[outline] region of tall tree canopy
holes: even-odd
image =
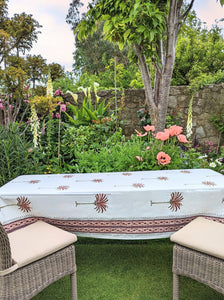
[[[91,74],[99,75],[99,73],[105,71],[105,69],[109,64],[111,59],[116,57],[118,60],[126,65],[128,65],[127,53],[127,49],[125,47],[122,52],[119,50],[118,45],[111,42],[103,39],[103,29],[104,23],[102,22],[97,25],[97,30],[91,35],[90,35],[85,39],[78,40],[77,35],[75,41],[76,49],[74,53],[74,62],[73,66],[75,71],[80,74],[80,73],[87,72]]]
[[[104,34],[106,39],[118,44],[121,49],[127,43],[130,49],[134,49],[137,57],[145,89],[146,99],[146,103],[150,110],[151,120],[157,131],[164,130],[167,111],[169,91],[175,60],[177,39],[180,29],[193,5],[194,0],[192,0],[185,6],[183,0],[163,0],[159,1],[131,0],[95,0],[90,3],[88,12],[82,18],[79,22],[77,17],[74,25],[75,33],[81,38],[86,38],[90,32],[94,31],[98,22],[104,21]],[[154,80],[152,80],[150,71],[145,59],[150,58],[151,64],[155,66]],[[76,6],[82,1],[74,0],[71,2]],[[224,5],[224,0],[220,0],[221,5]],[[151,83],[154,82],[154,87]]]

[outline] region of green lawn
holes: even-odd
[[[78,298],[80,300],[172,300],[172,243],[167,239],[140,241],[126,241],[79,238],[76,244]],[[181,277],[180,284],[180,300],[224,300],[224,296],[216,292],[208,287],[189,278],[185,278]],[[65,300],[70,299],[70,284],[69,277],[67,276],[47,288],[33,299],[38,300]]]

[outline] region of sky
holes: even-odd
[[[64,67],[66,71],[72,71],[73,57],[73,52],[75,51],[74,40],[74,36],[70,26],[66,22],[66,17],[71,0],[8,0],[8,9],[9,17],[12,17],[15,13],[19,14],[23,12],[27,14],[32,14],[34,19],[39,22],[39,24],[44,27],[40,28],[41,34],[39,34],[37,43],[34,43],[33,47],[29,54],[34,55],[40,55],[45,59],[48,64],[53,63],[57,63]],[[224,17],[224,8],[215,0],[195,0],[193,8],[202,22],[206,22],[207,27],[209,28],[217,21]],[[220,27],[224,27],[224,22],[218,23]],[[84,0],[83,2],[88,3],[88,0]]]

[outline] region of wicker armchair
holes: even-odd
[[[60,229],[41,221],[37,222],[7,234],[0,222],[0,300],[9,300],[30,299],[52,283],[69,274],[71,279],[72,300],[77,300],[75,251],[73,243],[77,240],[75,235]]]
[[[221,293],[224,294],[224,231],[224,224],[213,221],[200,217],[199,217],[194,220],[178,231],[171,236],[171,241],[175,242],[173,249],[173,300],[179,300],[179,275],[189,277],[207,285],[212,288]]]

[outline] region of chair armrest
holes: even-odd
[[[5,269],[0,271],[0,276],[4,276],[16,270],[17,268],[18,270],[18,266],[19,265],[15,264],[9,268]]]

